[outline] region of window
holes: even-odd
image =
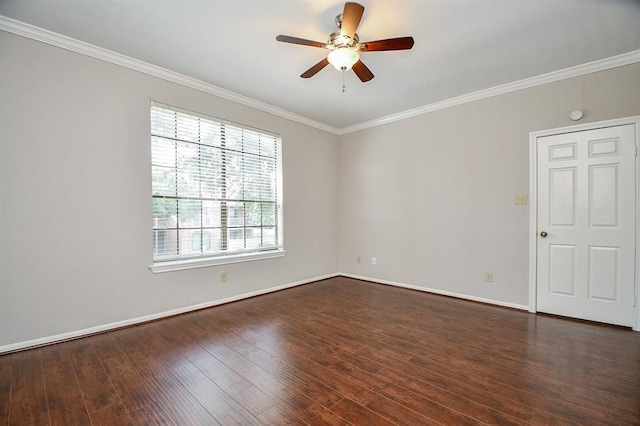
[[[281,138],[277,135],[153,102],[151,108],[152,198],[153,208],[153,272],[164,271],[160,264],[200,266],[266,257],[275,253],[283,253],[282,198],[282,161]],[[165,269],[184,269],[180,266]]]

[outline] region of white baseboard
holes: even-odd
[[[224,304],[302,285],[335,277],[340,276],[426,292],[512,308],[522,310],[528,310],[528,306],[478,297],[436,289],[429,288],[391,281],[345,273],[333,273],[256,291],[235,296],[153,314],[115,322],[51,336],[0,346],[0,354],[22,350],[70,340],[91,335],[160,319]]]
[[[36,339],[0,346],[0,354],[22,350],[70,340],[90,335],[113,330],[177,315],[228,303],[261,295],[310,283],[339,276],[340,274],[335,273],[303,280],[278,286],[226,298],[202,303],[185,307],[111,323]]]
[[[528,306],[479,297],[436,289],[419,286],[374,278],[345,273],[340,273],[336,275],[357,279],[404,288],[442,295],[489,304],[521,310],[528,310]]]

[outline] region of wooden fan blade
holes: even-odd
[[[378,51],[406,50],[413,48],[414,43],[413,37],[400,37],[398,38],[387,39],[381,40],[358,43],[362,52]]]
[[[327,47],[326,43],[318,42],[295,37],[283,35],[278,35],[276,38],[277,41],[294,44],[309,46],[314,47],[325,48]]]
[[[319,62],[300,75],[300,77],[305,78],[309,78],[313,76],[329,64],[328,60],[329,59],[325,58]]]
[[[364,64],[364,63],[360,60],[354,64],[352,68],[355,73],[362,82],[366,82],[369,81],[374,78],[374,76],[372,72]]]
[[[355,34],[364,12],[364,7],[358,3],[350,2],[346,2],[344,8],[340,32],[344,35],[347,35],[351,38],[353,38]]]

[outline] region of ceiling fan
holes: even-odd
[[[413,37],[403,37],[364,42],[360,42],[356,31],[364,12],[364,6],[354,2],[345,2],[343,13],[338,15],[335,20],[338,30],[329,35],[328,41],[324,43],[285,35],[277,35],[276,40],[282,42],[321,48],[331,50],[326,57],[303,73],[300,77],[309,79],[329,64],[333,65],[336,69],[343,72],[352,69],[362,82],[368,82],[375,77],[366,65],[360,60],[360,53],[376,51],[406,50],[413,48],[414,42]]]

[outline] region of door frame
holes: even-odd
[[[538,162],[537,155],[537,140],[541,137],[603,128],[631,124],[635,126],[635,137],[636,153],[635,160],[636,208],[635,265],[634,310],[634,322],[632,327],[633,331],[640,331],[640,308],[639,304],[640,288],[640,164],[638,154],[638,146],[640,146],[640,115],[589,123],[531,132],[529,137],[530,145],[530,185],[529,192],[530,196],[529,217],[529,301],[528,308],[531,313],[537,312],[537,257],[538,247],[537,228],[538,220],[537,213],[538,205],[537,180],[538,176],[537,171]]]

